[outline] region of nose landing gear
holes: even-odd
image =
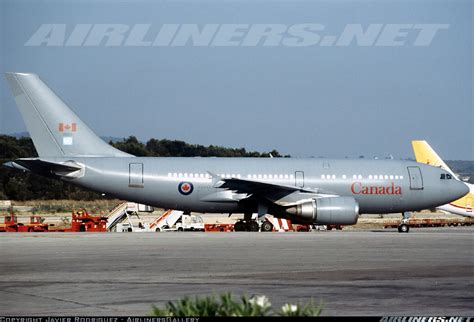
[[[404,223],[400,223],[400,225],[398,227],[398,232],[403,233],[408,233],[409,231],[409,227],[408,225]]]
[[[403,213],[402,214],[403,218],[400,223],[398,227],[398,232],[403,233],[408,233],[409,231],[409,225],[408,223],[411,216],[411,212],[405,212]]]

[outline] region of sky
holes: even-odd
[[[266,151],[273,149],[298,157],[326,157],[337,158],[365,156],[383,158],[389,155],[399,158],[413,157],[411,139],[426,139],[446,160],[474,160],[473,91],[473,41],[472,1],[341,1],[254,1],[240,0],[118,1],[0,0],[0,71],[36,72],[98,135],[117,137],[135,136],[144,141],[150,138],[183,140],[190,143],[231,147],[244,147],[249,150]],[[355,41],[347,46],[304,46],[265,45],[264,39],[255,46],[198,46],[190,40],[179,46],[106,46],[107,38],[97,46],[35,45],[25,45],[45,23],[66,26],[65,41],[77,24],[119,24],[132,27],[138,24],[151,25],[149,39],[153,40],[162,25],[226,25],[233,24],[256,25],[275,24],[287,26],[316,23],[325,27],[319,35],[340,35],[347,25],[356,24],[366,27],[376,24],[442,24],[450,27],[438,31],[428,46],[413,46],[416,33],[412,27],[401,46],[362,46]],[[0,80],[0,133],[6,134],[27,131],[3,76]]]

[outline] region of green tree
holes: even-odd
[[[148,156],[148,152],[144,144],[139,141],[138,140],[135,136],[129,136],[128,138],[114,143],[110,141],[110,144],[123,151],[132,154],[136,156]]]

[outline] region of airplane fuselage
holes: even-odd
[[[65,180],[83,187],[120,198],[159,207],[198,212],[227,213],[254,211],[240,201],[244,196],[216,187],[216,180],[213,175],[223,178],[235,178],[317,190],[327,195],[346,196],[354,197],[358,203],[360,213],[386,213],[425,209],[446,203],[452,200],[450,182],[446,180],[440,180],[440,175],[444,170],[410,161],[380,160],[349,160],[274,158],[182,158],[123,157],[119,158],[69,158],[85,168],[80,177]],[[56,162],[63,162],[67,159],[47,159]],[[453,193],[460,193],[453,184]]]

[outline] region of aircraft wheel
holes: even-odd
[[[234,225],[234,231],[245,231],[246,229],[245,224],[241,221],[237,221]]]
[[[157,232],[161,232],[161,229],[160,228],[156,228],[155,231]]]
[[[409,231],[409,226],[405,224],[402,224],[398,226],[398,231],[401,233],[408,233]]]
[[[180,226],[177,230],[178,232],[182,232],[183,230],[182,226],[181,228]]]
[[[273,226],[270,222],[266,221],[262,224],[261,229],[261,231],[264,232],[271,232],[273,230]]]
[[[258,232],[259,230],[259,226],[257,222],[255,221],[250,221],[248,224],[248,231],[254,232]]]

